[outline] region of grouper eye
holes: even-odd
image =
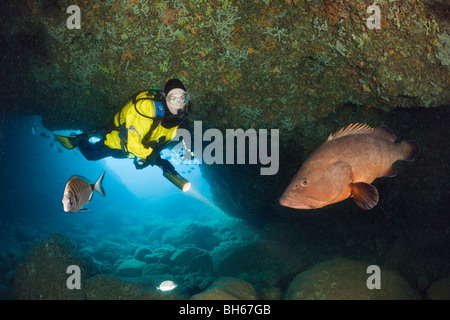
[[[306,177],[302,179],[301,182],[302,186],[307,186],[308,184],[308,180]]]

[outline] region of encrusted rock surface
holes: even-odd
[[[174,76],[181,78],[191,92],[195,106],[191,118],[205,121],[207,126],[222,128],[229,127],[270,127],[283,128],[285,137],[293,137],[321,124],[321,119],[332,114],[348,103],[362,109],[392,110],[400,106],[439,106],[449,103],[448,76],[450,60],[449,6],[444,1],[426,0],[391,1],[381,0],[376,2],[380,10],[379,29],[369,29],[367,8],[374,2],[367,0],[350,1],[338,0],[269,2],[265,1],[105,1],[91,1],[81,4],[81,29],[69,29],[67,8],[73,3],[66,0],[54,0],[44,5],[42,1],[26,1],[26,5],[13,1],[2,1],[1,36],[3,90],[1,108],[21,113],[40,113],[48,129],[91,129],[109,122],[126,98],[139,89],[163,85],[165,79]]]

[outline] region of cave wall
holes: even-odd
[[[186,83],[195,103],[192,118],[205,121],[210,127],[274,127],[282,129],[289,138],[316,126],[323,130],[319,120],[330,115],[347,102],[361,108],[391,110],[400,106],[439,106],[449,102],[448,75],[450,61],[449,8],[443,1],[377,1],[380,11],[380,29],[369,29],[366,21],[371,15],[365,12],[372,1],[323,0],[319,1],[230,1],[226,0],[172,1],[103,1],[30,0],[26,1],[1,1],[2,72],[7,81],[3,85],[2,109],[40,113],[48,129],[65,128],[88,129],[108,121],[128,96],[140,89],[163,85],[168,77],[178,77]],[[78,5],[81,12],[81,29],[71,29],[67,27],[69,5]]]

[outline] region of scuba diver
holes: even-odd
[[[141,91],[133,95],[125,106],[115,115],[113,128],[108,130],[96,130],[71,136],[63,136],[55,134],[55,138],[60,142],[62,146],[69,150],[77,147],[86,159],[94,161],[110,156],[117,158],[133,158],[136,169],[142,169],[150,165],[155,165],[161,168],[165,177],[183,191],[189,190],[191,184],[178,174],[172,164],[167,160],[161,158],[160,153],[176,135],[176,130],[181,126],[186,126],[190,105],[189,101],[190,96],[182,82],[177,79],[170,79],[166,83],[163,91],[156,89]],[[92,143],[89,138],[101,136],[99,141]]]

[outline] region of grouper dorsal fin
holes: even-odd
[[[395,142],[397,138],[397,137],[390,128],[385,125],[381,125],[383,126],[378,127],[373,130],[372,134],[378,136],[391,142]]]
[[[352,135],[363,134],[367,134],[372,133],[374,129],[367,125],[363,124],[355,123],[357,124],[351,124],[345,128],[340,129],[339,131],[335,133],[330,135],[327,140],[334,140],[345,136]]]

